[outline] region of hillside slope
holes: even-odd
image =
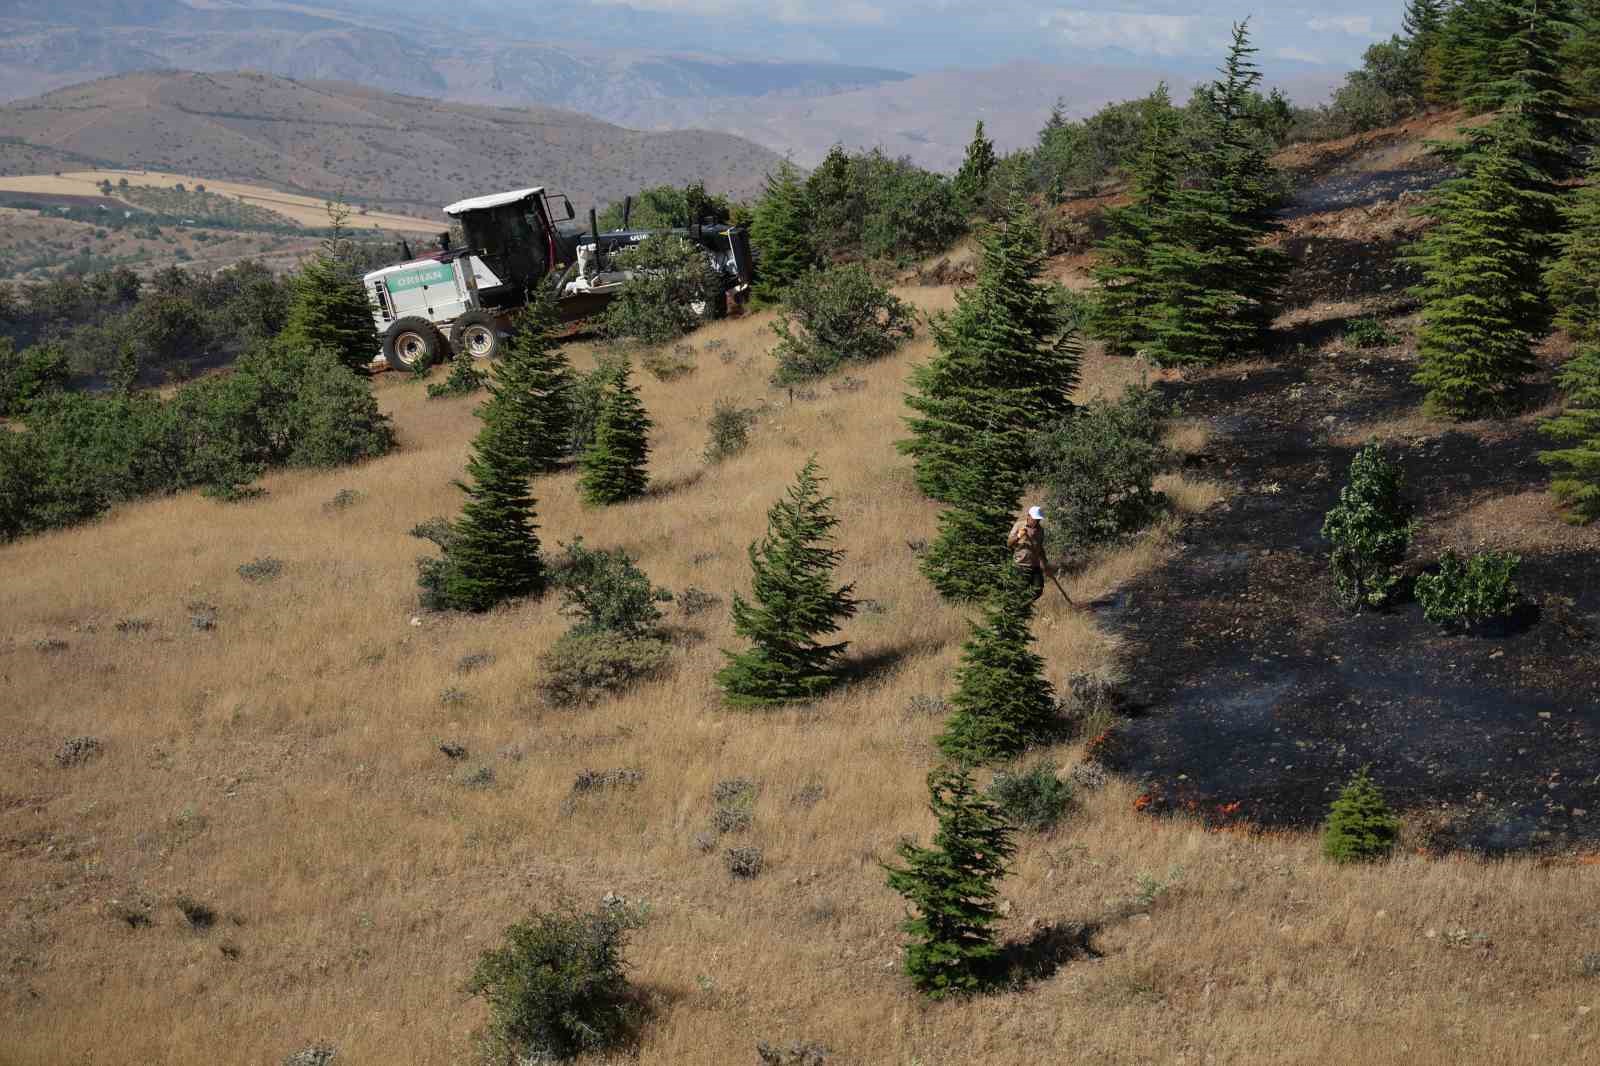
[[[0,174],[36,173],[40,160],[142,167],[258,183],[319,196],[338,194],[380,208],[432,216],[443,203],[471,194],[536,184],[567,192],[580,207],[619,198],[646,185],[704,180],[714,192],[754,193],[779,156],[733,135],[701,131],[641,132],[622,129],[579,114],[545,108],[519,109],[453,104],[344,84],[295,81],[263,74],[133,73],[75,86],[0,108]]]

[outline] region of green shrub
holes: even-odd
[[[444,398],[468,395],[483,388],[484,384],[483,376],[474,365],[474,358],[464,350],[452,359],[450,373],[443,382],[431,383],[427,386],[427,397],[432,398]]]
[[[1415,583],[1415,594],[1427,620],[1451,629],[1468,629],[1494,619],[1507,617],[1515,610],[1519,593],[1513,579],[1521,561],[1516,554],[1488,551],[1476,554],[1464,560],[1454,550],[1447,550],[1440,555],[1438,573],[1419,575]]]
[[[537,1062],[572,1058],[582,1053],[606,1049],[623,1042],[637,1016],[626,977],[626,925],[612,908],[602,907],[591,913],[580,913],[565,902],[548,911],[535,911],[529,918],[506,929],[503,946],[482,952],[466,988],[487,1001],[491,1018],[483,1059],[488,1062]]]
[[[1368,349],[1385,347],[1398,343],[1399,337],[1388,329],[1381,321],[1374,317],[1365,317],[1353,320],[1347,325],[1344,335],[1345,342],[1352,347],[1360,349]]]
[[[662,347],[649,350],[640,355],[640,364],[659,381],[670,382],[693,373],[697,366],[693,357],[695,350],[690,344],[678,344],[669,349]]]
[[[60,346],[52,344],[33,345],[17,352],[9,338],[0,335],[0,417],[21,415],[46,395],[64,389],[68,383],[69,371],[66,354]]]
[[[745,408],[728,399],[720,399],[715,402],[712,415],[707,421],[709,440],[703,453],[704,460],[711,464],[719,463],[740,453],[748,446],[749,432],[757,418],[757,411],[752,408]]]
[[[1332,806],[1322,834],[1322,851],[1327,858],[1340,863],[1370,861],[1384,857],[1392,850],[1398,834],[1399,821],[1390,811],[1381,792],[1363,767],[1342,790]]]
[[[1153,486],[1154,479],[1170,459],[1169,451],[1159,442],[1172,409],[1150,388],[1129,386],[1120,400],[1113,402],[1097,398],[1035,437],[1032,445],[1040,482],[1045,486],[1049,534],[1061,545],[1079,551],[1125,537],[1153,523],[1167,511],[1170,501]]]
[[[574,374],[572,384],[567,394],[570,407],[569,443],[568,452],[572,455],[581,455],[593,441],[596,427],[606,394],[619,364],[617,359],[604,359],[594,369]]]
[[[1380,608],[1388,604],[1401,580],[1400,568],[1413,536],[1412,506],[1403,496],[1404,478],[1397,464],[1389,460],[1375,440],[1358,451],[1351,464],[1348,483],[1340,492],[1339,502],[1328,512],[1321,534],[1333,544],[1331,560],[1337,599],[1349,609]]]
[[[567,555],[555,579],[563,594],[563,613],[579,618],[574,633],[609,632],[631,637],[645,636],[660,622],[662,615],[656,603],[671,600],[671,592],[652,586],[647,576],[623,549],[591,550],[585,547],[580,536],[564,547]]]
[[[1011,825],[1036,831],[1046,831],[1055,826],[1068,809],[1072,800],[1072,786],[1058,776],[1059,766],[1052,760],[1046,759],[1021,772],[998,772],[987,791],[987,798],[996,805]]]
[[[593,703],[604,696],[615,693],[640,680],[656,676],[665,671],[669,657],[669,645],[659,639],[629,637],[612,631],[581,632],[563,634],[541,658],[537,687],[548,703],[557,706],[572,706]]]
[[[714,315],[723,296],[722,280],[702,248],[670,232],[654,235],[615,255],[612,269],[632,272],[632,277],[598,319],[599,331],[611,338],[630,338],[648,344],[665,344],[691,331],[705,319]]]
[[[806,273],[794,281],[784,293],[782,313],[771,326],[780,339],[774,351],[778,366],[773,379],[783,385],[829,374],[848,361],[863,362],[885,356],[913,332],[913,310],[878,283],[859,264]]]

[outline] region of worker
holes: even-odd
[[[1042,595],[1046,576],[1045,534],[1042,523],[1043,515],[1041,506],[1035,505],[1029,508],[1025,517],[1020,519],[1013,525],[1007,538],[1007,546],[1013,551],[1013,562],[1024,574],[1032,588],[1034,602]]]

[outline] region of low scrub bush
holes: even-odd
[[[591,371],[575,373],[568,395],[571,404],[569,454],[580,455],[588,448],[594,437],[595,429],[607,390],[615,375],[617,360],[605,358]]]
[[[1514,579],[1521,560],[1516,554],[1493,551],[1482,552],[1464,559],[1452,550],[1446,550],[1439,558],[1437,573],[1418,575],[1415,584],[1415,594],[1427,620],[1451,629],[1466,630],[1495,619],[1508,617],[1516,608],[1519,595]]]
[[[1380,791],[1364,767],[1342,790],[1332,805],[1322,836],[1322,851],[1327,858],[1340,863],[1370,861],[1384,857],[1392,850],[1398,834],[1399,822],[1390,811]]]
[[[753,879],[761,873],[764,866],[764,856],[761,848],[753,846],[741,846],[727,849],[724,855],[725,865],[730,875],[738,879]]]
[[[632,272],[632,277],[598,319],[599,330],[608,337],[633,339],[646,344],[666,344],[688,333],[717,312],[723,293],[722,278],[713,268],[704,250],[676,235],[665,233],[652,236],[615,255],[612,268]]]
[[[692,617],[713,609],[722,603],[721,597],[691,585],[676,597],[676,602],[679,612],[686,617]]]
[[[1131,385],[1117,402],[1096,399],[1034,438],[1033,447],[1039,479],[1047,491],[1046,511],[1051,536],[1071,551],[1081,551],[1128,536],[1152,524],[1170,508],[1168,498],[1152,486],[1155,478],[1171,459],[1160,440],[1172,409],[1151,389]]]
[[[669,350],[664,347],[648,350],[640,355],[640,364],[659,381],[670,382],[691,374],[697,367],[694,357],[695,351],[692,345],[678,344]]]
[[[1366,317],[1353,320],[1347,325],[1344,335],[1345,342],[1352,347],[1360,349],[1369,349],[1385,347],[1395,344],[1399,341],[1399,337],[1393,333],[1378,319],[1371,317]]]
[[[429,398],[447,398],[468,395],[484,388],[484,376],[474,365],[474,358],[464,350],[451,360],[451,371],[444,381],[429,384],[426,391]]]
[[[1413,536],[1412,506],[1404,495],[1404,477],[1397,464],[1387,458],[1375,440],[1358,451],[1351,464],[1348,484],[1341,490],[1338,503],[1328,512],[1321,534],[1333,544],[1331,559],[1337,599],[1349,609],[1381,608],[1389,604],[1401,581],[1400,569]]]
[[[753,824],[754,806],[759,789],[755,782],[742,778],[734,778],[717,782],[713,790],[714,807],[711,822],[713,830],[718,833],[742,832]]]
[[[579,913],[567,903],[548,911],[535,911],[528,919],[507,928],[502,946],[481,953],[467,986],[469,993],[487,1000],[491,1018],[483,1049],[485,1062],[538,1062],[569,1059],[586,1052],[602,1051],[624,1042],[636,1019],[637,1011],[627,982],[625,953],[627,925],[612,909],[603,906],[590,913]]]
[[[778,365],[773,378],[778,384],[789,384],[826,375],[848,362],[865,362],[885,356],[914,332],[914,313],[910,306],[892,295],[861,266],[852,265],[805,273],[786,289],[782,310],[772,327],[780,339],[773,353]]]
[[[1052,760],[1044,760],[1025,770],[1016,773],[1005,771],[998,772],[988,790],[988,797],[1000,810],[1008,822],[1018,827],[1041,832],[1053,828],[1068,810],[1072,800],[1072,786],[1058,776],[1059,767]]]
[[[613,694],[643,679],[659,676],[668,666],[670,647],[666,642],[649,637],[634,638],[602,630],[588,633],[570,632],[559,638],[541,658],[537,688],[549,703],[556,706],[576,706],[592,703],[607,695]]]
[[[69,379],[69,367],[65,351],[56,344],[40,344],[17,351],[9,338],[0,335],[0,417],[21,415],[46,396],[65,388]]]
[[[578,619],[573,631],[578,633],[609,632],[631,637],[645,636],[660,622],[662,615],[656,603],[671,601],[669,590],[652,586],[648,577],[623,549],[590,550],[578,536],[570,545],[563,545],[566,554],[556,574],[556,581],[563,594],[563,613]]]
[[[757,411],[752,408],[745,408],[728,399],[720,399],[715,402],[712,414],[707,421],[709,439],[703,454],[704,461],[710,464],[720,463],[742,452],[748,446],[750,431],[757,419]]]
[[[272,557],[261,557],[248,563],[242,564],[236,570],[242,579],[254,583],[264,583],[275,579],[282,573],[283,565],[281,561]]]

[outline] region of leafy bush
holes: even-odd
[[[748,446],[750,430],[757,420],[757,409],[741,407],[729,399],[720,399],[715,402],[712,414],[707,422],[710,438],[703,453],[706,463],[717,464],[742,452]]]
[[[631,272],[633,276],[599,318],[599,330],[608,337],[633,339],[649,344],[665,344],[693,330],[701,321],[714,315],[723,296],[722,280],[702,248],[670,232],[652,236],[616,254],[611,268]]]
[[[753,879],[761,874],[764,864],[764,856],[761,848],[753,846],[741,846],[727,849],[724,855],[725,865],[730,875],[738,879]]]
[[[255,583],[261,583],[273,580],[281,574],[283,565],[280,560],[270,557],[262,557],[242,565],[237,568],[238,575],[245,580]]]
[[[1012,825],[1036,831],[1046,831],[1053,827],[1067,811],[1072,801],[1072,786],[1058,776],[1059,767],[1053,760],[1044,760],[1019,773],[1004,771],[997,773],[987,792],[988,799],[993,802]]]
[[[1393,333],[1379,320],[1373,317],[1365,317],[1351,321],[1345,329],[1344,338],[1349,345],[1359,349],[1367,349],[1384,347],[1398,343],[1399,337]]]
[[[1468,629],[1494,619],[1507,617],[1515,610],[1519,594],[1513,579],[1521,561],[1516,554],[1491,551],[1481,552],[1463,560],[1454,550],[1447,550],[1440,556],[1438,573],[1418,575],[1415,584],[1415,594],[1428,621],[1454,629]]]
[[[60,346],[51,344],[34,345],[17,352],[10,339],[0,335],[0,417],[21,415],[46,395],[64,389],[68,383],[69,371],[66,354]]]
[[[1386,856],[1393,847],[1398,833],[1399,821],[1390,811],[1379,789],[1369,776],[1367,769],[1363,768],[1343,789],[1333,804],[1323,830],[1322,849],[1325,856],[1334,861],[1343,863],[1374,860]]]
[[[607,1049],[623,1042],[636,1016],[626,977],[626,925],[611,908],[602,907],[585,915],[564,902],[550,911],[535,911],[527,920],[508,927],[501,947],[482,952],[467,986],[469,993],[487,999],[491,1020],[485,1050],[485,1062],[566,1060],[585,1052]]]
[[[835,370],[848,361],[867,361],[885,356],[913,333],[913,310],[878,283],[859,264],[810,272],[796,279],[785,292],[782,312],[772,327],[780,339],[774,351],[778,366],[773,379],[782,384],[817,378]]]
[[[563,594],[563,612],[580,619],[573,631],[579,633],[610,632],[632,637],[644,636],[661,620],[662,614],[655,604],[672,599],[669,590],[652,586],[648,577],[623,549],[591,550],[585,547],[580,536],[569,545],[563,545],[567,553],[556,579]]]
[[[631,638],[614,632],[599,631],[583,633],[570,632],[560,637],[540,659],[541,672],[536,685],[547,701],[554,706],[572,706],[592,703],[606,695],[613,694],[640,680],[656,676],[664,672],[668,664],[670,647],[663,641],[651,638]]]
[[[1171,457],[1159,440],[1172,410],[1152,389],[1130,385],[1120,400],[1113,402],[1098,398],[1034,438],[1033,448],[1039,479],[1047,491],[1046,511],[1050,533],[1071,549],[1079,551],[1132,534],[1156,521],[1170,506],[1166,496],[1153,488],[1153,480]]]
[[[1331,561],[1338,600],[1350,609],[1387,606],[1401,580],[1400,569],[1414,532],[1411,504],[1403,497],[1404,479],[1398,465],[1388,459],[1374,440],[1358,451],[1351,464],[1348,483],[1340,492],[1339,502],[1328,512],[1321,535],[1333,544]]]
[[[451,371],[443,382],[429,384],[426,389],[428,398],[444,398],[468,395],[483,388],[484,383],[483,376],[474,365],[473,357],[464,351],[455,356],[451,361]]]
[[[755,783],[745,778],[733,778],[720,781],[714,786],[712,795],[714,806],[711,822],[713,829],[718,833],[741,832],[753,824],[755,802],[759,789]]]

